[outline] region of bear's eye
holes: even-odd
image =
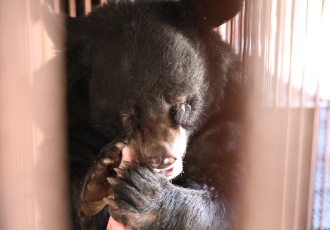
[[[135,109],[132,107],[121,111],[120,114],[123,124],[127,124],[128,123],[134,118],[135,114]]]
[[[129,121],[131,119],[132,115],[130,114],[122,114],[121,116],[123,124],[124,123],[125,123]]]
[[[171,108],[170,111],[171,116],[175,123],[179,124],[180,125],[185,125],[188,120],[188,119],[190,115],[191,110],[191,106],[189,104],[185,103],[181,103]]]

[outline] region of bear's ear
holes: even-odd
[[[68,43],[73,40],[77,42],[78,41],[82,41],[85,39],[86,33],[84,35],[84,31],[88,30],[86,21],[86,17],[78,18],[72,18],[62,14],[55,13],[51,7],[47,4],[45,4],[42,11],[43,13],[43,18],[46,30],[49,36],[55,45],[59,49],[63,49],[65,41]]]
[[[242,8],[244,0],[195,0],[194,2],[198,15],[202,21],[203,20],[207,24],[214,27],[217,27],[234,17]],[[183,0],[187,2],[191,2],[191,0]]]

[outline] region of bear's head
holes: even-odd
[[[146,162],[155,170],[164,171],[166,176],[170,179],[178,175],[182,169],[182,162],[190,136],[199,128],[206,114],[204,108],[211,96],[208,96],[211,82],[208,76],[212,72],[208,64],[210,54],[209,43],[214,43],[213,29],[233,17],[241,8],[242,0],[228,1],[224,0],[192,1],[188,0],[176,1],[158,1],[137,0],[133,1],[110,1],[105,5],[96,9],[86,17],[76,18],[66,18],[67,26],[67,39],[64,45],[67,59],[69,117],[80,117],[79,121],[71,121],[76,125],[86,123],[97,132],[108,138],[109,141],[123,141],[131,145],[138,161]]]

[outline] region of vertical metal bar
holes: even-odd
[[[280,80],[282,72],[280,71],[279,70],[279,64],[284,59],[279,57],[279,56],[284,54],[283,49],[284,51],[283,42],[283,35],[282,37],[283,31],[283,27],[285,20],[285,11],[281,10],[283,9],[283,1],[277,1],[277,15],[276,13],[277,21],[277,30],[275,38],[275,47],[274,62],[275,60],[274,67],[275,87],[274,91],[275,95],[274,94],[275,109],[276,109],[280,102],[279,96],[280,94],[280,86],[281,82]]]
[[[14,90],[16,84],[26,84],[28,87],[30,80],[30,75],[25,71],[30,65],[23,60],[30,51],[29,42],[30,40],[29,35],[28,20],[30,19],[28,14],[29,10],[27,1],[0,1],[0,25],[1,31],[7,31],[1,35],[0,52],[0,106],[5,109],[1,111],[0,128],[0,138],[1,142],[0,151],[0,179],[5,186],[2,187],[1,196],[1,210],[3,228],[11,230],[18,229],[24,229],[31,230],[35,228],[35,220],[34,205],[35,198],[30,196],[27,191],[27,186],[33,186],[31,181],[32,173],[32,163],[33,155],[30,132],[31,124],[26,120],[30,118],[27,108],[22,106],[25,98],[20,101],[15,94],[18,92],[23,94],[27,91],[20,92],[23,88]],[[18,113],[23,113],[26,118],[20,119]],[[14,13],[16,20],[9,20]],[[24,79],[17,79],[23,75]],[[14,10],[8,12],[8,8]],[[23,30],[18,30],[22,26]],[[11,50],[7,47],[13,47]]]
[[[314,108],[313,131],[312,136],[313,140],[312,144],[311,163],[310,175],[309,177],[310,185],[308,199],[308,205],[306,226],[306,230],[313,229],[313,208],[314,204],[315,188],[316,167],[317,161],[317,151],[318,141],[319,119],[319,92],[318,88],[319,82],[317,85],[315,97],[314,102]],[[306,34],[308,31],[308,26],[307,22],[309,17],[308,11],[309,5],[309,0],[305,0],[307,1],[306,6]]]
[[[64,196],[66,192],[64,178],[65,174],[64,159],[64,149],[63,116],[62,110],[64,93],[60,89],[60,74],[49,77],[59,69],[55,68],[49,72],[39,75],[45,61],[44,50],[40,44],[46,44],[41,41],[44,34],[39,1],[17,0],[10,1],[0,1],[0,31],[1,35],[0,50],[0,104],[2,109],[0,119],[0,179],[3,184],[0,195],[1,205],[0,209],[1,217],[1,228],[8,230],[24,229],[25,230],[46,229],[52,230],[67,229],[68,213]],[[16,20],[10,20],[14,14]]]
[[[271,23],[272,7],[272,1],[266,1],[266,13],[264,16],[264,20],[266,21],[265,30],[265,34],[259,36],[264,36],[264,48],[265,52],[264,57],[264,63],[266,68],[265,76],[264,76],[267,80],[267,85],[266,89],[264,89],[267,93],[267,104],[270,105],[274,105],[273,96],[273,92],[272,88],[273,88],[271,72],[271,65],[274,63],[271,63],[271,55],[270,51],[271,41],[271,35],[272,27]]]
[[[54,0],[54,10],[56,13],[60,13],[61,11],[61,4],[60,0]]]
[[[321,204],[322,202],[321,211],[321,220],[320,218],[321,230],[325,229],[324,228],[324,224],[323,221],[325,220],[324,216],[326,215],[326,207],[325,209],[326,203],[327,189],[328,175],[330,163],[330,107],[328,103],[327,108],[327,118],[326,123],[327,121],[326,130],[326,137],[323,162],[323,178],[322,191]],[[321,18],[321,22],[323,18],[323,17],[325,1],[324,0],[322,1]]]
[[[321,207],[320,222],[320,226],[321,224],[320,230],[322,230],[324,229],[324,225],[323,223],[325,214],[325,210],[327,191],[327,187],[328,175],[330,159],[329,153],[330,147],[329,138],[330,140],[330,131],[329,133],[330,127],[330,108],[328,105],[327,118],[326,135],[326,139],[324,152],[323,161],[323,173],[322,186],[322,190],[321,203],[322,203]]]
[[[258,24],[258,37],[254,39],[256,44],[255,43],[253,47],[259,47],[259,49],[258,53],[260,53],[262,64],[262,75],[263,79],[261,79],[263,84],[262,90],[263,104],[265,105],[269,105],[269,91],[267,90],[269,86],[268,69],[265,63],[266,58],[267,54],[266,44],[265,39],[266,41],[266,35],[265,31],[268,29],[267,25],[267,16],[269,12],[269,8],[268,5],[269,1],[259,1],[259,5],[256,9],[256,14],[258,14],[258,17],[262,17]],[[261,8],[265,9],[262,11],[258,10]]]
[[[91,12],[92,6],[91,0],[84,0],[84,6],[85,14],[89,14],[87,13]]]
[[[76,17],[76,0],[69,0],[68,4],[70,5],[68,5],[69,9],[69,15],[72,17]]]
[[[250,13],[249,15],[250,5],[251,5],[249,1],[246,1],[244,8],[244,17],[243,26],[244,24],[243,39],[242,59],[243,65],[243,77],[246,82],[247,82],[247,76],[250,70],[248,67],[249,66],[248,63],[249,48],[250,38],[249,33],[251,30],[250,22],[249,17]]]
[[[226,40],[228,43],[232,45],[231,42],[231,28],[232,20],[229,20],[226,24]]]
[[[243,8],[241,12],[240,13],[238,25],[239,29],[239,34],[238,38],[239,44],[239,48],[238,53],[241,59],[242,60],[243,51],[242,53],[243,45],[243,34],[244,30],[243,26],[244,22],[244,12],[245,10],[243,5]],[[244,80],[243,78],[242,80]]]
[[[317,158],[318,152],[317,153],[318,141],[319,120],[319,97],[318,88],[320,87],[317,87],[317,91],[315,97],[315,103],[313,119],[312,148],[311,158],[311,162],[310,177],[309,176],[310,184],[308,204],[308,211],[306,224],[307,224],[306,228],[307,230],[312,229],[313,223],[313,212],[314,194],[316,171]]]
[[[100,4],[105,4],[107,1],[108,0],[100,0]]]
[[[302,200],[301,198],[302,196],[302,183],[303,171],[306,170],[311,169],[303,166],[304,151],[303,146],[304,148],[304,137],[306,130],[306,125],[305,116],[307,108],[306,109],[304,101],[305,87],[305,70],[303,70],[302,81],[300,92],[300,96],[299,117],[299,132],[298,130],[299,136],[298,141],[297,170],[296,178],[297,184],[295,194],[295,200],[294,205],[295,203],[294,212],[294,217],[293,230],[300,230],[302,226],[301,220],[302,221],[300,214],[301,207],[305,207],[301,204]],[[307,28],[305,28],[305,38],[307,35]],[[308,5],[306,3],[305,8],[306,13],[307,11],[307,7]],[[310,136],[313,137],[313,135],[311,132]],[[307,14],[306,17],[307,19]]]
[[[293,131],[290,129],[292,121],[292,111],[291,107],[292,93],[292,68],[291,63],[292,65],[293,43],[294,39],[293,34],[294,23],[295,11],[295,0],[291,0],[291,23],[290,27],[291,29],[290,34],[291,32],[290,47],[290,66],[288,84],[286,90],[287,90],[286,113],[287,118],[286,121],[286,129],[285,150],[284,163],[283,161],[284,167],[283,189],[282,198],[282,218],[281,223],[282,221],[281,228],[283,230],[290,229],[290,223],[288,223],[288,217],[287,219],[288,212],[287,212],[289,200],[289,186],[288,182],[289,182],[290,163],[290,159],[291,155],[289,147],[290,136]]]
[[[232,21],[231,28],[231,42],[232,46],[236,53],[237,53],[237,42],[236,40],[237,34],[236,30],[237,28],[236,24],[238,15],[231,20]]]
[[[234,32],[234,27],[235,19],[231,19],[230,21],[230,25],[229,30],[230,31],[229,36],[229,43],[233,46],[235,45],[234,40],[234,35],[235,37]]]
[[[297,172],[296,177],[297,185],[295,191],[295,195],[296,193],[294,204],[295,204],[294,211],[294,222],[293,229],[296,230],[300,230],[302,225],[301,220],[301,209],[306,210],[307,206],[301,203],[302,201],[301,196],[302,198],[302,191],[299,190],[302,188],[302,183],[304,170],[308,169],[303,167],[304,149],[304,135],[306,131],[305,129],[306,125],[305,116],[307,108],[303,105],[305,105],[304,101],[305,87],[305,70],[303,69],[302,81],[302,85],[300,90],[300,95],[299,118],[300,120],[299,125],[299,135],[298,144],[297,167]],[[305,37],[306,35],[306,30],[305,32]],[[313,137],[312,135],[309,136]]]

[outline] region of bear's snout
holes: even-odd
[[[177,157],[172,152],[174,151],[168,143],[153,143],[151,144],[145,144],[143,150],[144,153],[146,157],[146,160],[150,167],[154,169],[164,169],[169,167],[176,161]]]
[[[149,142],[143,144],[143,154],[146,160],[146,162],[150,167],[152,169],[157,172],[163,172],[168,179],[172,179],[177,176],[182,172],[182,159],[184,155],[185,148],[179,149],[176,142],[172,143],[162,142],[155,142],[147,143]]]

